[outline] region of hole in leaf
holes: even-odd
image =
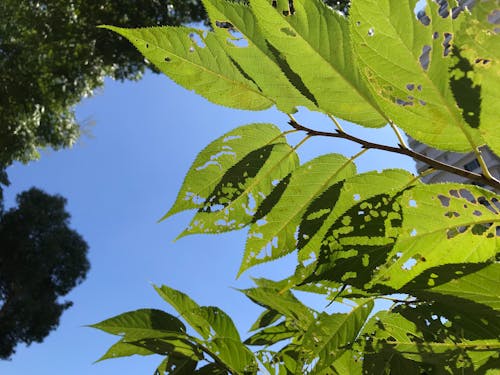
[[[368,36],[374,36],[375,32],[374,33],[374,28],[370,28],[368,31]]]
[[[447,18],[448,17],[450,13],[448,7],[449,7],[448,2],[449,1],[443,0],[440,3],[440,7],[438,11],[439,15],[443,18]]]
[[[434,32],[433,35],[433,39],[437,39],[439,36],[439,32]]]
[[[430,53],[432,49],[433,48],[429,45],[424,45],[422,49],[422,52],[419,58],[419,60],[421,67],[425,70],[427,70],[429,66],[430,58]]]
[[[234,28],[233,24],[227,21],[215,21],[216,28],[217,27],[226,29],[230,29]]]
[[[425,106],[427,103],[424,101],[419,99],[419,103],[423,106]]]
[[[403,106],[412,106],[414,103],[412,101],[408,101],[401,99],[397,98],[399,99],[396,99],[396,104]]]
[[[499,214],[498,213],[488,200],[484,197],[480,197],[477,199],[479,203],[495,214]],[[495,205],[495,201],[492,200],[492,201]]]
[[[190,39],[192,40],[195,45],[201,48],[203,48],[206,46],[201,36],[197,33],[193,33],[195,32],[189,34]]]
[[[481,64],[486,65],[490,63],[491,61],[492,60],[481,58],[477,58],[475,61],[476,64]]]
[[[450,203],[450,198],[440,194],[437,196],[440,201],[442,206],[445,207],[449,207]]]
[[[417,14],[417,18],[424,26],[428,26],[431,22],[431,20],[427,14],[426,14],[424,10],[420,10]]]
[[[492,24],[500,24],[500,10],[498,9],[494,9],[488,16],[488,22]]]
[[[450,195],[454,197],[458,198],[460,197],[458,191],[454,189],[453,189],[449,191]]]
[[[411,258],[404,263],[401,268],[405,270],[410,270],[416,265],[417,261],[415,259]]]
[[[422,91],[422,85],[418,85],[417,88],[418,91]]]
[[[171,58],[169,57],[165,57],[164,60],[166,62],[170,62],[171,60]]]
[[[413,237],[415,237],[417,235],[417,231],[416,229],[412,229],[411,233],[410,231],[410,236]]]
[[[460,194],[462,198],[464,198],[471,203],[476,204],[477,202],[473,195],[469,190],[465,189],[460,189]]]
[[[442,44],[444,49],[443,51],[443,55],[444,57],[448,56],[451,50],[451,41],[453,37],[453,34],[445,32],[444,35],[444,39]]]
[[[413,199],[412,198],[409,202],[409,206],[412,207],[417,207],[417,202]]]
[[[410,91],[414,90],[415,86],[412,82],[411,84],[408,84],[407,83],[406,88]]]

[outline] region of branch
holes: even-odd
[[[359,138],[342,131],[338,130],[331,132],[318,131],[304,126],[293,120],[290,120],[289,123],[294,129],[306,132],[310,136],[320,136],[344,139],[360,144],[364,149],[376,149],[394,153],[408,156],[416,160],[422,161],[434,169],[441,170],[490,186],[497,190],[500,190],[500,181],[492,177],[490,178],[482,174],[472,172],[435,160],[408,148],[400,147],[394,147],[371,142]]]

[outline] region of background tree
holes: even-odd
[[[62,197],[49,195],[38,189],[34,188],[17,195],[17,206],[5,212],[0,211],[0,359],[7,359],[14,353],[17,343],[41,342],[58,324],[62,312],[73,304],[68,301],[60,302],[59,297],[63,296],[85,279],[89,266],[87,258],[87,244],[79,234],[69,227],[70,216],[65,209],[66,200]]]

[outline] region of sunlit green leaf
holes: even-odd
[[[205,33],[194,28],[176,27],[158,27],[135,29],[128,29],[111,26],[105,27],[116,32],[130,40],[142,54],[160,70],[180,85],[197,93],[217,104],[235,108],[253,110],[261,110],[272,106],[273,102],[264,96],[257,85],[246,77],[231,61],[225,52],[223,45],[225,41],[211,32]]]
[[[242,228],[250,223],[257,208],[272,191],[275,185],[298,166],[298,158],[295,152],[287,143],[275,143],[252,151],[236,164],[229,168],[208,196],[204,203],[180,237],[190,234],[199,233],[218,233]]]
[[[272,205],[270,212],[257,219],[251,226],[248,234],[245,252],[239,274],[254,265],[275,259],[296,250],[296,232],[302,216],[313,199],[322,193],[338,181],[353,176],[356,172],[355,166],[349,159],[337,154],[327,154],[314,159],[295,170],[291,175],[286,184],[278,202]],[[266,205],[266,200],[261,205]]]
[[[240,162],[252,151],[276,143],[282,143],[286,141],[281,132],[277,127],[271,124],[251,124],[239,127],[225,134],[212,142],[199,153],[189,170],[185,178],[174,204],[164,218],[185,210],[199,208],[203,207],[204,203],[208,198],[213,190],[230,168]]]
[[[336,115],[346,120],[368,126],[376,127],[384,125],[387,121],[380,113],[373,101],[370,93],[361,79],[355,66],[352,62],[355,58],[353,57],[347,19],[318,0],[293,0],[294,14],[284,14],[278,9],[274,9],[268,0],[255,0],[249,3],[257,18],[263,34],[267,41],[279,54],[293,73],[300,78],[304,88],[311,93],[314,100],[323,111]]]
[[[425,25],[417,19],[415,12],[417,0],[353,0],[349,17],[354,49],[364,77],[383,112],[415,139],[437,148],[459,151],[468,151],[484,143],[478,129],[479,123],[464,116],[456,102],[448,79],[449,71],[456,70],[450,74],[464,74],[461,66],[456,66],[452,54],[453,39],[459,28],[463,18],[439,15],[439,5],[429,1],[427,9],[429,24]]]
[[[155,286],[155,289],[159,295],[177,311],[195,331],[199,333],[203,338],[207,339],[210,335],[210,326],[205,318],[196,313],[200,308],[200,306],[184,293],[164,285],[160,287]]]
[[[381,283],[394,288],[399,288],[425,270],[439,265],[457,263],[479,263],[493,261],[498,250],[500,241],[497,231],[500,221],[500,213],[498,195],[474,186],[448,183],[446,184],[417,186],[406,191],[401,198],[402,214],[402,229],[395,245],[391,251],[387,264],[381,267],[373,282]],[[429,284],[433,286],[433,279],[429,278]]]
[[[263,36],[257,22],[256,17],[247,4],[240,2],[235,2],[224,0],[205,0],[204,4],[211,19],[213,30],[229,40],[223,45],[230,58],[234,59],[234,64],[242,70],[262,91],[268,97],[276,103],[277,108],[287,113],[292,113],[296,111],[295,107],[302,106],[312,109],[317,109],[315,99],[305,86],[299,76],[292,71],[282,57]],[[225,27],[229,22],[235,30]],[[255,64],[256,60],[262,63]],[[236,34],[236,30],[242,35]]]
[[[349,313],[343,314],[336,313],[329,315],[325,313],[321,313],[311,325],[305,334],[302,343],[304,350],[309,357],[311,362],[316,362],[311,373],[318,374],[327,369],[333,364],[334,360],[342,355],[344,350],[354,343],[359,332],[371,312],[373,308],[373,300],[367,300],[352,309]]]

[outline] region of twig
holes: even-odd
[[[388,146],[386,145],[370,142],[341,131],[329,132],[315,130],[304,126],[293,120],[288,123],[295,129],[306,132],[309,136],[321,136],[344,139],[360,144],[363,148],[370,149],[376,149],[398,154],[405,155],[417,160],[421,161],[438,170],[443,170],[460,176],[492,187],[500,191],[500,181],[491,176],[490,178],[487,176],[469,171],[435,160],[408,148]]]
[[[399,143],[400,146],[405,149],[409,149],[409,148],[396,125],[395,125],[391,120],[390,125],[396,135],[398,139]]]
[[[329,114],[328,115],[328,116],[334,123],[339,131],[344,132],[344,130],[338,121],[333,115]]]

